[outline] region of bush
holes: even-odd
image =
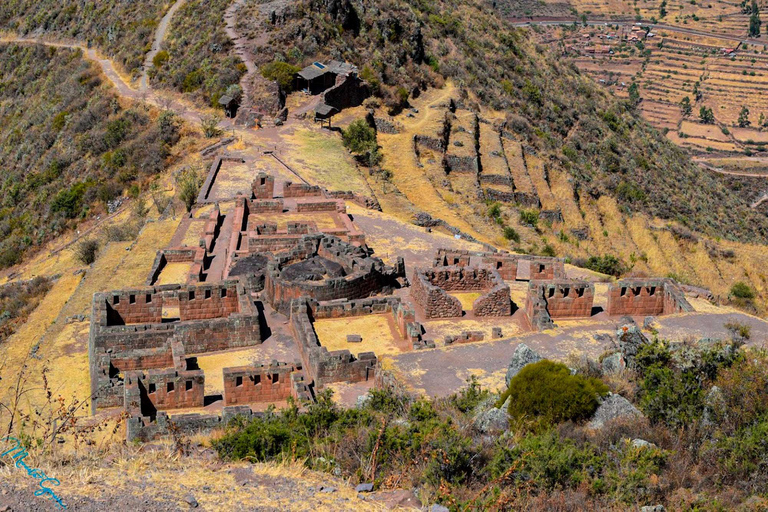
[[[737,298],[742,299],[746,299],[750,300],[755,298],[756,294],[754,290],[746,283],[740,281],[733,284],[730,290],[731,295]]]
[[[159,68],[163,66],[169,59],[169,55],[167,51],[161,50],[154,56],[152,61],[155,68]]]
[[[97,241],[92,239],[86,239],[77,244],[75,251],[76,258],[82,263],[86,265],[92,264],[95,260],[99,249],[99,245]]]
[[[536,227],[539,217],[538,211],[534,210],[520,210],[520,221],[522,224],[529,225]]]
[[[506,240],[510,240],[519,243],[521,238],[514,228],[507,226],[503,227],[503,235]]]
[[[376,131],[363,119],[357,119],[350,124],[347,129],[343,130],[343,141],[345,146],[352,152],[358,154],[362,154],[370,150],[371,148],[376,146]]]
[[[621,260],[614,256],[608,255],[604,256],[593,256],[584,262],[583,261],[579,262],[585,268],[601,273],[618,277],[627,271],[627,267]]]
[[[554,424],[566,421],[579,421],[589,418],[599,406],[599,397],[606,395],[609,388],[600,380],[579,375],[572,375],[566,365],[547,360],[543,360],[526,366],[510,381],[509,387],[498,402],[503,403],[509,398],[508,413],[518,420],[534,420],[540,424]]]
[[[179,199],[184,203],[187,212],[190,212],[195,203],[203,182],[202,176],[195,168],[184,170],[177,178],[176,181]]]
[[[281,61],[277,61],[266,64],[260,68],[262,76],[269,80],[277,82],[281,89],[287,93],[293,90],[294,79],[296,74],[302,69],[298,67]]]

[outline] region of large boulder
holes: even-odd
[[[636,356],[640,347],[648,343],[648,339],[644,336],[639,327],[629,318],[624,317],[620,324],[617,333],[619,347],[627,368],[636,369]]]
[[[642,418],[643,414],[626,399],[619,395],[611,393],[604,399],[594,414],[588,426],[594,429],[602,428],[605,424],[613,420],[621,418],[629,419],[630,418]]]
[[[480,412],[474,417],[473,422],[474,428],[479,432],[484,434],[491,433],[498,433],[505,432],[509,427],[509,417],[507,411],[503,407],[501,408],[490,407],[490,408]]]
[[[544,359],[542,356],[530,348],[526,345],[521,343],[516,349],[510,362],[506,375],[506,383],[508,387],[512,378],[519,373],[522,368],[529,364],[535,363]]]

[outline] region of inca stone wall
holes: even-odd
[[[303,299],[293,300],[290,309],[290,325],[302,358],[304,368],[308,375],[308,379],[313,381],[318,388],[333,382],[355,382],[366,381],[374,378],[377,364],[376,355],[372,352],[364,352],[354,356],[347,350],[329,351],[320,345],[310,318],[310,310],[308,302]]]
[[[443,318],[460,317],[463,313],[460,301],[456,298],[451,296],[446,292],[485,291],[483,295],[474,301],[472,313],[476,316],[506,316],[511,315],[512,307],[509,287],[496,270],[484,268],[473,268],[461,266],[447,266],[428,269],[417,269],[411,291],[411,295],[416,303],[423,309],[427,318]]]
[[[552,280],[548,281],[530,281],[528,294],[544,298],[547,312],[552,319],[563,318],[586,318],[591,316],[595,292],[593,284],[585,281],[565,280]]]
[[[611,285],[608,292],[608,315],[651,316],[693,311],[692,307],[685,298],[684,294],[675,281],[668,279],[625,279]]]
[[[124,402],[127,410],[137,410],[142,412],[185,408],[204,407],[204,386],[205,378],[202,370],[180,370],[173,368],[165,368],[126,373],[124,389]]]
[[[501,252],[476,252],[446,249],[439,249],[433,263],[433,267],[454,266],[468,267],[472,266],[493,269],[497,271],[504,280],[532,280],[565,279],[564,259],[556,258],[513,254]]]
[[[291,374],[295,371],[295,366],[287,364],[275,362],[267,365],[257,365],[226,368],[223,370],[224,388],[224,404],[229,405],[242,404],[256,402],[274,402],[286,400],[289,396],[294,396]]]

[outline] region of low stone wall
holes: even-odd
[[[547,303],[545,297],[545,289],[532,283],[529,287],[526,297],[525,309],[525,313],[531,327],[535,331],[541,331],[556,327],[547,309]]]
[[[205,378],[202,370],[180,370],[173,368],[163,368],[144,371],[128,372],[125,377],[124,394],[124,402],[126,410],[152,411],[185,408],[204,407],[204,384]]]
[[[479,168],[477,156],[461,156],[450,154],[446,154],[443,161],[444,167],[448,173],[464,173],[477,174]]]
[[[263,172],[259,172],[251,185],[253,197],[257,199],[272,199],[274,196],[274,185],[275,181],[273,176]]]
[[[297,200],[296,205],[296,212],[309,212],[332,211],[339,211],[339,209],[345,210],[345,207],[342,201],[335,199],[323,200],[303,201]]]
[[[444,341],[446,345],[459,344],[481,341],[484,340],[484,334],[480,331],[464,331],[458,335],[450,335],[445,337]]]
[[[290,309],[290,325],[302,358],[304,368],[307,373],[308,379],[312,380],[317,388],[335,382],[355,382],[366,381],[374,378],[377,365],[377,358],[373,352],[364,352],[354,356],[347,350],[329,352],[326,348],[321,346],[314,330],[310,316],[310,308],[308,302],[304,299],[293,300]]]
[[[123,390],[120,372],[168,365],[173,341],[179,342],[187,353],[200,353],[261,344],[261,334],[258,309],[254,306],[248,289],[237,281],[223,281],[219,283],[196,286],[169,285],[135,290],[122,290],[95,294],[92,305],[89,341],[89,354],[93,408],[119,405],[119,398]],[[178,307],[180,320],[163,323],[163,306]]]
[[[614,316],[626,315],[631,316],[652,316],[694,311],[692,307],[685,298],[684,294],[675,281],[668,279],[623,279],[611,285],[608,292],[608,314]]]
[[[174,415],[172,419],[164,412],[158,412],[154,421],[151,417],[138,415],[128,418],[126,425],[126,442],[141,441],[146,442],[170,435],[171,428],[180,433],[187,435],[192,435],[198,433],[207,433],[214,429],[224,427],[236,417],[241,417],[247,420],[263,415],[263,413],[255,413],[247,406],[238,406],[234,407],[224,407],[221,415],[215,414],[184,414]]]
[[[289,181],[286,181],[283,186],[283,197],[286,198],[307,197],[320,196],[320,197],[324,196],[322,187],[299,183],[293,183]]]
[[[473,313],[477,316],[506,316],[511,315],[512,309],[509,286],[504,282],[500,274],[495,269],[465,267],[461,266],[448,266],[429,269],[416,269],[415,278],[412,284],[411,294],[417,304],[423,308],[427,318],[446,318],[462,316],[462,310],[460,302],[457,298],[450,296],[447,292],[453,291],[464,292],[481,290],[487,292],[473,302]]]
[[[569,280],[550,280],[548,281],[533,281],[529,282],[528,294],[537,297],[543,297],[546,309],[551,319],[564,318],[587,318],[591,316],[595,291],[593,284],[585,281]]]
[[[357,75],[352,74],[348,76],[338,75],[334,86],[326,90],[323,94],[323,103],[333,107],[340,111],[344,109],[359,106],[371,94],[367,83],[359,79]]]
[[[225,405],[231,405],[256,402],[274,402],[286,400],[290,396],[294,396],[291,375],[296,369],[292,364],[274,362],[267,365],[253,365],[227,368],[223,369],[224,389],[223,397]]]
[[[433,261],[433,267],[437,268],[449,266],[470,267],[476,267],[496,270],[504,280],[542,280],[561,279],[565,278],[564,260],[559,258],[513,254],[502,252],[476,252],[461,250],[439,249]]]
[[[219,156],[215,158],[210,168],[206,178],[201,188],[196,201],[197,204],[203,204],[212,202],[208,197],[212,188],[219,171],[224,161],[232,161],[240,163],[246,163],[243,159],[238,157],[224,156]]]

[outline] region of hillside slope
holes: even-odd
[[[681,151],[643,120],[630,104],[611,97],[569,63],[530,44],[525,34],[498,17],[482,2],[423,1],[408,3],[397,0],[366,0],[354,4],[348,1],[306,0],[286,7],[268,18],[273,24],[268,43],[254,46],[252,53],[261,57],[264,63],[275,58],[300,66],[319,59],[341,58],[361,66],[361,75],[372,83],[392,111],[402,109],[405,97],[415,97],[429,86],[440,85],[448,77],[462,89],[466,106],[476,110],[482,105],[507,113],[502,129],[522,141],[548,168],[565,170],[573,181],[575,194],[596,197],[607,194],[617,198],[625,212],[640,211],[659,218],[673,220],[702,233],[733,240],[768,242],[768,219],[750,209],[744,200],[730,193],[716,178],[704,173]],[[254,34],[265,21],[254,5],[248,5],[240,16],[251,21]]]
[[[0,188],[0,269],[17,263],[27,248],[40,245],[66,230],[95,209],[106,208],[106,203],[134,185],[158,173],[168,163],[171,147],[178,142],[180,124],[173,114],[159,114],[143,106],[123,106],[112,88],[104,83],[96,65],[83,59],[79,51],[24,45],[2,44],[0,50],[0,156],[4,170]]]

